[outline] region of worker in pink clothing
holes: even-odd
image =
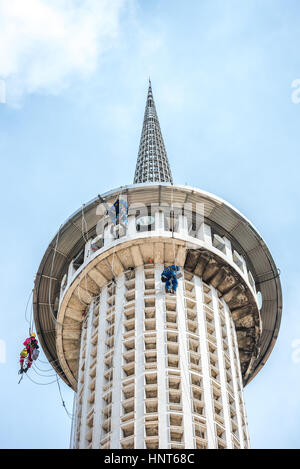
[[[34,337],[36,337],[35,333],[31,333],[29,338],[28,338],[24,341],[24,345],[27,351],[27,368],[23,370],[26,372],[31,367],[32,363],[32,362],[35,358],[35,351],[37,351],[39,347],[37,339]]]

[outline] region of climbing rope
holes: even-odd
[[[115,274],[113,266],[114,266],[114,261],[116,250],[116,242],[115,244],[112,257],[111,269],[114,277],[115,279],[116,275],[117,274]],[[124,186],[121,186],[120,191],[118,195],[118,199],[120,200],[120,196],[121,196],[123,191],[122,187]],[[119,215],[120,217],[120,214]],[[116,286],[117,288],[117,285]]]
[[[45,376],[41,375],[34,370],[39,376],[46,377],[50,377],[55,376],[55,379],[49,382],[38,382],[33,379],[26,373],[25,374],[28,379],[32,382],[37,385],[47,386],[52,384],[57,383],[60,397],[62,404],[66,413],[70,419],[73,419],[73,414],[69,412],[67,408],[64,400],[62,394],[58,376],[56,373],[53,375],[49,376]],[[20,383],[24,375],[24,373],[23,373],[19,381],[19,383]],[[34,369],[34,367],[29,368],[32,369]]]
[[[274,276],[268,279],[263,280],[261,281],[257,281],[255,285],[258,286],[262,284],[263,283],[273,280],[277,278],[281,275],[281,272],[279,268],[277,268],[277,274]]]
[[[68,325],[68,326],[64,325],[64,324],[59,322],[55,316],[52,308],[51,299],[52,281],[53,275],[52,277],[53,271],[54,263],[56,255],[59,237],[60,236],[60,232],[62,225],[60,225],[56,238],[55,246],[54,247],[54,251],[51,264],[50,278],[48,296],[48,304],[50,312],[54,321],[54,324],[62,327],[62,331],[63,333],[63,328],[66,330],[73,330],[77,329],[77,325],[75,326]],[[85,302],[83,304],[86,306]],[[56,331],[56,328],[53,330]]]
[[[31,317],[28,321],[27,313],[27,309],[28,309],[29,302],[33,294],[33,290],[31,290],[30,294],[27,301],[25,311],[25,318],[26,322],[29,324],[29,328],[30,330],[31,322]]]
[[[35,364],[35,368],[41,372],[44,373],[42,372],[46,373],[53,372],[53,368],[50,368],[46,370],[42,369],[37,366],[36,361]]]
[[[83,204],[81,214],[82,212],[81,223],[81,232],[83,240],[85,244],[89,241],[88,235],[88,228],[87,223],[85,217],[84,210],[85,204]],[[87,285],[87,274],[86,270],[85,270],[83,278],[84,287],[80,287],[85,289],[85,293],[90,297],[90,302],[92,301],[93,297],[88,290]],[[86,310],[88,306],[88,305],[81,297],[79,288],[80,284],[79,284],[77,288],[77,295],[80,302],[84,305],[84,309]],[[83,252],[85,251],[85,247],[83,247]]]
[[[61,396],[62,405],[66,413],[71,420],[73,420],[74,416],[75,415],[71,413],[67,410],[64,399],[63,398],[61,390],[59,381],[58,376],[59,375],[56,375],[58,388],[59,390],[60,398]]]
[[[87,223],[85,217],[84,210],[85,204],[83,204],[82,207],[82,216],[81,225],[82,235],[85,242],[88,242],[88,228]]]
[[[47,374],[47,375],[39,373],[36,368],[34,364],[29,368],[31,369],[39,376],[45,378],[51,378],[57,375],[55,374],[57,373],[52,373],[51,375]]]
[[[25,372],[26,377],[35,384],[40,385],[46,386],[52,384],[56,382],[56,380],[52,381],[48,383],[40,383],[35,381],[26,373]],[[22,377],[24,374],[23,372]]]

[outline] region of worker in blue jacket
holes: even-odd
[[[166,266],[165,268],[161,275],[161,278],[162,282],[166,284],[165,289],[166,293],[171,293],[175,294],[178,286],[177,272],[180,271],[180,267],[176,265]]]
[[[121,200],[117,199],[111,207],[107,210],[107,214],[111,217],[113,223],[116,225],[120,223],[127,224],[128,206],[128,204],[126,200]]]

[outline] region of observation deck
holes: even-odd
[[[34,291],[34,318],[39,339],[49,361],[67,384],[76,390],[81,329],[85,310],[104,285],[123,273],[150,262],[157,264],[171,264],[175,262],[185,270],[200,276],[214,287],[229,306],[236,328],[244,386],[254,377],[267,361],[277,338],[281,319],[282,305],[281,287],[277,268],[264,240],[250,222],[230,204],[210,193],[191,187],[166,183],[146,183],[123,186],[94,199],[76,212],[65,222],[47,248],[37,273]],[[118,197],[127,199],[129,207],[127,229],[121,226],[119,231],[112,230],[103,205],[111,206]]]

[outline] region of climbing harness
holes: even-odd
[[[165,268],[161,275],[161,278],[162,282],[166,284],[165,288],[168,293],[170,292],[170,288],[172,289],[171,293],[175,293],[178,285],[177,278],[179,278],[182,276],[178,277],[178,272],[180,268],[180,267],[176,265],[172,265]]]

